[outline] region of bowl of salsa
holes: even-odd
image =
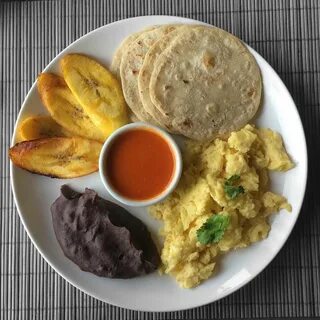
[[[100,176],[104,185],[109,193],[117,200],[129,206],[148,206],[163,200],[173,191],[179,181],[182,170],[182,160],[180,151],[178,146],[172,137],[163,130],[155,126],[142,122],[137,122],[126,125],[113,132],[105,142],[100,154],[99,167]]]

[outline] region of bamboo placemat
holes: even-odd
[[[216,1],[202,0],[158,0],[62,1],[0,1],[0,91],[1,167],[0,268],[0,304],[1,308],[0,319],[167,319],[204,319],[273,318],[296,317],[308,319],[320,317],[320,279],[319,272],[320,250],[320,207],[319,194],[320,172],[319,158],[320,154],[320,23],[320,2],[315,0],[294,0],[290,1],[272,0],[220,0]],[[10,188],[9,173],[9,163],[7,152],[17,114],[26,95],[37,75],[62,49],[82,35],[100,26],[117,20],[135,16],[155,14],[177,15],[201,20],[223,28],[238,36],[260,53],[280,75],[292,94],[298,107],[306,132],[309,156],[309,176],[307,192],[302,212],[288,242],[268,268],[249,284],[232,295],[215,303],[199,308],[186,311],[169,313],[146,313],[129,311],[108,305],[90,297],[71,286],[51,269],[34,247],[25,232],[16,211]]]

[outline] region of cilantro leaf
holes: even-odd
[[[224,190],[227,195],[230,199],[234,199],[241,194],[245,192],[244,188],[241,186],[234,186],[224,185]]]
[[[234,199],[237,197],[241,194],[245,192],[243,186],[236,186],[235,184],[240,178],[240,176],[238,175],[232,175],[231,177],[225,180],[224,187],[224,191],[230,199]]]
[[[206,244],[215,243],[219,242],[222,238],[230,222],[230,216],[227,214],[216,214],[211,217],[207,219],[207,220],[197,231],[197,237],[198,241],[202,244]]]
[[[232,185],[240,179],[240,175],[236,174],[234,175],[233,175],[227,179],[226,179],[225,183],[231,185]]]

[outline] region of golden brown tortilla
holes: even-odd
[[[214,27],[198,26],[194,28],[182,30],[169,47],[159,55],[154,64],[149,86],[150,97],[153,104],[166,116],[170,119],[170,125],[176,131],[190,138],[198,140],[210,140],[219,135],[239,129],[249,121],[255,114],[260,104],[262,87],[262,81],[259,68],[253,56],[240,40],[226,31]]]

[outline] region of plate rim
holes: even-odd
[[[304,154],[304,163],[303,172],[304,176],[303,183],[303,193],[300,201],[297,206],[297,214],[287,234],[285,239],[281,245],[277,247],[270,260],[257,272],[253,274],[247,279],[231,289],[226,291],[217,298],[211,298],[205,299],[201,302],[189,303],[189,307],[167,308],[154,310],[150,309],[135,307],[128,307],[117,303],[108,301],[95,295],[95,293],[82,288],[74,281],[69,279],[55,264],[51,259],[47,257],[43,251],[39,249],[38,245],[31,235],[31,231],[27,227],[26,222],[22,213],[16,193],[16,188],[13,177],[14,166],[10,160],[10,183],[15,205],[21,221],[26,232],[32,243],[45,261],[59,276],[82,292],[96,299],[105,303],[130,310],[148,312],[170,312],[186,310],[207,305],[220,300],[234,293],[249,283],[265,270],[278,254],[288,240],[300,214],[305,197],[308,173],[308,158],[306,138],[302,121],[296,105],[288,89],[278,74],[266,60],[260,54],[241,39],[240,39],[249,49],[252,53],[258,56],[262,60],[269,72],[279,79],[279,83],[282,90],[286,91],[288,97],[295,108],[291,111],[295,113],[299,122],[299,131],[302,132]],[[53,64],[72,46],[76,43],[82,40],[88,36],[108,26],[123,23],[126,21],[133,21],[152,17],[160,19],[177,19],[177,23],[198,23],[210,26],[215,26],[215,25],[194,19],[170,15],[145,15],[122,19],[101,26],[83,35],[72,42],[55,56],[45,67],[42,72],[44,72]],[[24,99],[16,119],[9,147],[13,146],[17,135],[17,128],[24,109],[27,102],[36,85],[37,81],[36,78]],[[167,24],[165,21],[163,24]]]

